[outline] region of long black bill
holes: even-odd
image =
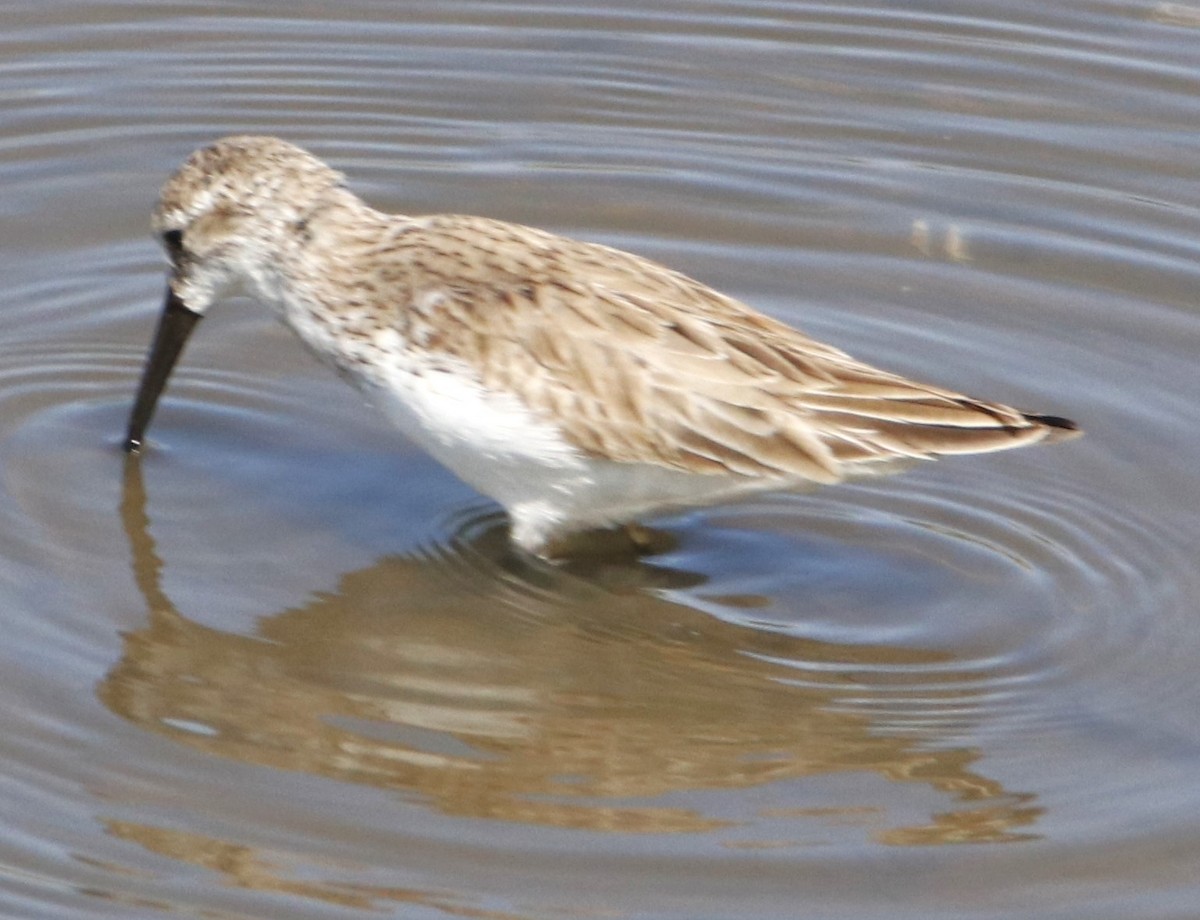
[[[187,308],[168,285],[164,306],[158,323],[129,422],[124,450],[131,453],[139,452],[143,444],[145,431],[151,420],[159,398],[191,332],[202,315]]]

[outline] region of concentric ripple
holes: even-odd
[[[256,5],[25,0],[7,9],[0,74],[0,225],[0,604],[3,608],[0,914],[16,916],[614,916],[649,918],[844,916],[868,920],[982,920],[1002,912],[1128,920],[1189,913],[1200,900],[1196,814],[1200,814],[1200,664],[1198,349],[1200,18],[1189,3],[838,4],[437,1]],[[613,244],[660,259],[872,363],[986,398],[1078,419],[1087,434],[1070,443],[928,465],[898,477],[662,518],[662,552],[546,566],[511,550],[502,514],[393,433],[268,318],[241,303],[214,309],[188,347],[139,459],[127,460],[119,442],[165,280],[146,222],[158,183],[193,148],[235,130],[278,134],[315,150],[376,206],[402,212],[478,212]]]
[[[994,732],[1046,733],[1079,718],[1080,695],[1121,691],[1120,718],[1148,718],[1188,689],[1186,662],[1198,653],[1189,627],[1188,587],[1196,577],[1179,535],[1158,521],[1115,514],[1111,506],[1063,475],[1032,482],[989,470],[985,495],[967,475],[939,470],[891,484],[859,487],[706,514],[703,526],[733,526],[739,562],[759,556],[759,566],[733,566],[703,588],[705,607],[728,619],[787,634],[853,646],[881,640],[930,653],[925,660],[856,662],[849,656],[832,661],[770,655],[797,673],[786,679],[800,686],[838,686],[838,707],[870,713],[882,729],[924,732],[959,728],[978,738]],[[722,608],[721,596],[745,597],[765,581],[773,601],[763,609]],[[725,555],[727,535],[701,541]],[[705,565],[706,550],[687,555],[687,563]]]

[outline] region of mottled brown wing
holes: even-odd
[[[981,402],[871,368],[682,275],[637,256],[524,228],[475,218],[441,217],[427,222],[411,253],[412,299],[428,312],[427,344],[461,357],[480,369],[487,385],[516,392],[534,411],[558,424],[571,442],[592,455],[620,461],[655,463],[686,471],[836,481],[858,468],[943,454],[991,451],[1030,443],[1070,424],[1061,419],[1034,417],[1001,405]]]

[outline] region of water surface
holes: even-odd
[[[1200,685],[1197,349],[1200,8],[1179,4],[926,2],[901,8],[746,2],[580,5],[568,3],[50,3],[9,4],[0,54],[0,229],[0,589],[6,642],[0,643],[1,914],[14,917],[541,917],[1156,918],[1192,916],[1200,903]],[[1080,420],[1088,436],[1066,444],[928,465],[896,478],[660,518],[672,548],[651,558],[549,567],[512,552],[501,513],[400,438],[260,310],[236,301],[211,312],[177,371],[142,459],[130,462],[118,446],[163,286],[163,260],[146,228],[158,185],[192,148],[237,130],[279,134],[327,158],[373,205],[401,212],[460,211],[524,222],[651,255],[872,362],[966,392]]]

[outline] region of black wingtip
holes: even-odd
[[[1057,416],[1025,413],[1025,418],[1029,421],[1055,430],[1049,433],[1049,439],[1058,440],[1075,437],[1082,434],[1082,430],[1076,422],[1068,418]]]
[[[1029,414],[1025,417],[1047,426],[1072,431],[1079,431],[1080,429],[1075,421],[1062,417],[1050,415]]]

